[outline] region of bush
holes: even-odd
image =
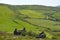
[[[26,32],[24,32],[23,31],[22,36],[26,36]]]
[[[36,35],[34,32],[30,31],[27,33],[28,35],[29,36],[35,37]]]

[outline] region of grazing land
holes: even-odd
[[[12,5],[4,4],[0,4],[0,40],[60,40],[60,7],[52,7],[48,6],[36,5]],[[18,30],[22,30],[25,26],[27,32],[31,31],[35,33],[36,34],[38,34],[42,32],[43,30],[45,32],[46,36],[46,38],[44,39],[38,38],[31,36],[27,36],[29,35],[23,36],[19,35],[17,36],[13,34],[13,33],[16,27]]]

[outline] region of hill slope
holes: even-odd
[[[10,32],[14,32],[12,31],[16,28],[21,29],[25,27],[27,27],[25,28],[29,31],[30,30],[34,30],[35,32],[35,29],[38,30],[40,29],[36,29],[37,26],[32,25],[28,23],[23,20],[21,20],[22,17],[26,17],[26,15],[22,15],[17,12],[13,12],[17,10],[13,10],[9,8],[9,6],[4,5],[0,5],[0,30],[3,31]],[[19,18],[19,15],[21,15],[21,18]],[[44,29],[43,27],[42,29]],[[31,28],[33,29],[30,29]]]
[[[32,30],[33,32],[38,33],[42,31],[45,31],[49,33],[46,33],[48,38],[50,38],[52,37],[48,35],[52,34],[57,37],[59,38],[60,36],[57,35],[60,35],[60,9],[56,7],[50,7],[39,5],[10,5],[4,4],[0,4],[0,31],[11,32],[13,32],[15,28],[21,29],[25,27],[27,30],[28,31]],[[50,34],[50,32],[51,32],[51,33]],[[56,33],[57,33],[57,34],[56,35]]]

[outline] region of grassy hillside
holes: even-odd
[[[27,31],[32,31],[37,34],[40,33],[40,32],[45,31],[46,34],[47,36],[47,38],[46,39],[43,39],[43,40],[48,40],[49,39],[49,40],[54,40],[55,38],[57,38],[57,40],[59,40],[59,37],[60,37],[60,15],[59,15],[60,14],[60,9],[58,7],[47,7],[47,6],[42,6],[42,5],[7,5],[7,4],[0,4],[0,31],[2,31],[2,32],[13,33],[14,30],[16,28],[20,30],[23,29],[25,27]],[[15,40],[16,39],[16,40],[19,40],[21,38],[21,40],[28,40],[29,38],[30,40],[39,40],[35,38],[31,38],[32,37],[28,38],[29,36],[22,37],[20,36],[20,37],[17,37],[15,38],[15,36],[13,34],[6,35],[6,38],[4,38],[5,37],[5,35],[0,35],[0,39],[4,40],[5,39],[5,40],[10,40],[8,39],[9,37],[8,36],[10,36],[11,40]],[[11,37],[10,35],[12,35]],[[53,36],[54,38],[52,38]],[[42,40],[42,39],[41,39]]]
[[[15,13],[6,6],[0,6],[0,28],[1,26],[0,30],[3,31],[12,32],[15,28],[19,28],[20,29],[24,27],[27,27],[28,29],[33,28],[31,29],[35,29],[35,27],[32,27],[34,26],[27,23],[22,21],[23,20],[17,20],[19,19],[14,17],[16,16]],[[25,25],[24,26],[24,24],[25,24]],[[29,26],[29,27],[28,28],[28,26]]]
[[[12,21],[12,16],[14,13],[14,12],[10,10],[7,6],[2,6],[4,5],[0,6],[0,28],[1,26],[0,30],[5,30],[9,29],[11,28],[8,28],[12,26],[16,24]]]

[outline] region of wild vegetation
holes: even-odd
[[[0,40],[60,40],[60,7],[52,7],[48,6],[36,5],[12,5],[4,4],[0,4]],[[16,27],[18,30],[22,30],[25,26],[27,32],[26,33],[28,35],[24,36],[18,35],[14,35],[14,31]],[[42,39],[42,38],[37,38],[35,37],[36,35],[41,33],[42,32],[44,31],[45,35],[46,33],[46,38]],[[23,34],[21,35],[25,35],[25,33],[21,33]],[[39,37],[39,35],[37,36]],[[19,34],[20,34],[20,33],[19,32]]]

